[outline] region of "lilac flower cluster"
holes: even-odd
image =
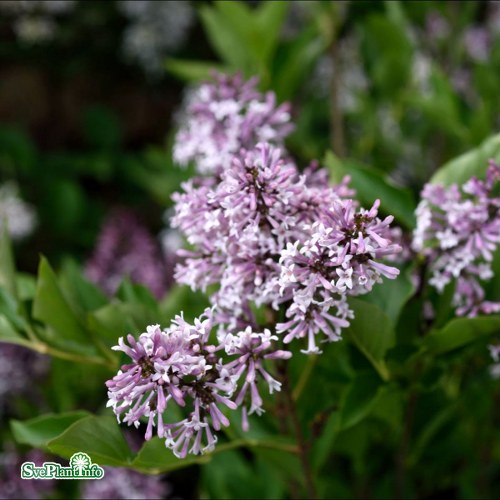
[[[21,479],[20,474],[21,464],[26,461],[32,462],[39,467],[48,459],[40,450],[32,450],[25,455],[21,455],[12,448],[0,453],[0,499],[31,499],[35,500],[50,497],[54,494],[55,486],[55,481],[50,479],[37,479],[27,480]]]
[[[35,396],[36,392],[31,380],[40,379],[48,372],[49,364],[49,358],[22,346],[0,342],[0,413],[8,409],[9,403],[14,396],[27,395]]]
[[[132,359],[108,384],[109,403],[118,417],[130,425],[139,426],[140,419],[147,419],[146,440],[156,433],[177,456],[184,457],[188,452],[196,454],[212,449],[217,438],[215,433],[230,424],[223,411],[241,409],[242,427],[248,429],[248,415],[263,413],[262,385],[267,386],[269,393],[279,391],[282,385],[266,369],[267,361],[288,359],[292,354],[274,346],[297,339],[307,339],[306,353],[320,353],[317,341],[337,341],[353,316],[347,301],[347,296],[368,293],[383,276],[393,280],[399,273],[398,269],[382,263],[401,251],[400,244],[395,243],[391,215],[382,220],[378,216],[379,200],[368,210],[358,207],[346,178],[338,186],[330,186],[328,173],[314,162],[301,172],[279,144],[291,127],[287,107],[276,107],[274,95],[262,96],[255,91],[255,81],[243,82],[240,77],[217,76],[215,83],[203,84],[187,108],[191,118],[178,134],[174,154],[179,163],[195,161],[199,172],[210,175],[194,178],[182,185],[183,192],[174,194],[175,214],[170,224],[186,237],[191,248],[177,252],[184,260],[177,265],[175,277],[178,282],[204,291],[213,286],[210,297],[213,307],[191,325],[178,315],[166,331],[152,325],[136,340],[128,335],[128,345],[121,339],[118,347]],[[177,421],[168,409],[174,405],[185,408],[185,417]],[[268,316],[267,328],[259,325],[257,310]],[[209,338],[212,326],[217,326],[216,340]]]
[[[154,476],[148,476],[135,471],[111,467],[105,467],[105,475],[100,481],[84,481],[81,497],[84,500],[126,500],[160,500],[165,498],[171,489],[168,483],[162,482],[161,478]]]
[[[122,279],[128,275],[133,282],[142,284],[150,289],[153,294],[159,299],[164,295],[169,285],[169,272],[159,244],[155,240],[130,211],[122,208],[115,208],[106,219],[98,239],[97,245],[92,256],[86,264],[86,274],[89,279],[97,284],[109,295],[115,293]]]
[[[231,168],[223,171],[218,182],[211,178],[184,184],[184,193],[175,195],[176,213],[171,223],[183,232],[193,249],[180,252],[186,260],[177,267],[175,277],[179,282],[204,291],[208,285],[220,284],[219,290],[210,296],[219,311],[230,311],[228,330],[246,323],[234,323],[235,318],[244,318],[247,324],[253,324],[249,304],[266,305],[276,310],[283,304],[287,304],[286,315],[291,320],[278,325],[278,333],[286,333],[285,342],[308,335],[309,345],[307,352],[319,352],[314,342],[314,336],[324,330],[328,340],[337,340],[351,313],[347,305],[346,296],[367,293],[381,277],[395,278],[400,272],[377,261],[400,251],[400,246],[391,242],[390,230],[391,216],[382,221],[377,216],[378,200],[370,210],[357,209],[353,200],[342,198],[352,194],[345,183],[329,188],[326,172],[314,165],[301,175],[293,164],[281,156],[281,150],[268,144],[258,144],[254,149],[242,151],[233,157]]]
[[[189,97],[181,127],[176,137],[173,154],[175,161],[182,166],[194,161],[198,172],[205,174],[217,173],[231,166],[233,155],[239,152],[241,148],[251,148],[259,142],[264,141],[280,145],[293,128],[290,119],[290,112],[288,103],[277,106],[275,93],[269,92],[264,95],[256,89],[257,80],[244,81],[241,76],[214,75],[215,82],[206,82],[193,91]]]
[[[277,339],[267,331],[259,334],[248,329],[234,334],[219,336],[217,343],[211,343],[210,335],[213,324],[213,313],[208,308],[203,315],[192,324],[186,322],[182,316],[176,316],[169,328],[163,330],[157,325],[149,326],[137,341],[130,334],[127,339],[128,346],[121,337],[116,350],[121,350],[131,358],[131,363],[123,366],[116,376],[108,382],[108,406],[112,407],[119,420],[138,427],[142,416],[148,420],[144,439],[149,440],[155,434],[165,439],[165,444],[179,457],[185,457],[189,453],[198,454],[213,449],[217,439],[215,432],[230,424],[221,408],[236,410],[240,405],[243,409],[243,427],[248,428],[247,414],[263,412],[263,402],[257,382],[267,384],[270,393],[280,390],[280,383],[271,376],[264,366],[264,361],[270,359],[288,359],[291,353],[272,349],[272,340]],[[189,416],[170,423],[168,410],[172,404],[186,409]]]
[[[485,182],[473,177],[460,188],[454,184],[447,188],[439,185],[426,185],[422,193],[422,200],[417,208],[417,227],[414,233],[413,248],[427,257],[432,274],[429,283],[440,292],[455,279],[457,279],[453,300],[457,315],[472,317],[482,313],[487,314],[500,312],[500,303],[487,301],[481,282],[491,279],[493,275],[491,264],[494,252],[500,242],[500,197],[492,191],[500,179],[500,168],[491,160]]]

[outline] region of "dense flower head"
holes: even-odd
[[[278,309],[280,304],[287,303],[288,323],[279,325],[278,333],[292,330],[294,335],[286,334],[286,340],[304,337],[306,329],[310,331],[310,342],[321,329],[326,330],[329,340],[338,340],[341,328],[348,326],[348,319],[351,315],[344,296],[368,292],[382,275],[394,279],[399,271],[378,261],[398,254],[400,246],[394,243],[391,226],[392,216],[381,221],[377,216],[379,201],[369,210],[358,209],[354,200],[344,198],[352,195],[346,179],[337,186],[329,186],[327,172],[314,163],[302,173],[282,154],[280,149],[267,143],[261,143],[251,150],[242,150],[234,157],[230,168],[222,172],[219,179],[210,178],[184,184],[184,193],[174,195],[176,213],[171,223],[183,232],[192,248],[179,253],[186,258],[176,269],[176,281],[204,291],[208,285],[220,285],[210,298],[219,311],[230,311],[221,322],[227,322],[227,329],[239,328],[243,322],[231,322],[231,318],[244,317],[251,325],[250,302]],[[313,347],[306,352],[318,352]],[[330,309],[338,311],[332,315]]]
[[[165,498],[170,490],[169,484],[163,481],[157,476],[150,476],[134,471],[120,468],[110,467],[105,467],[105,475],[101,480],[95,481],[85,481],[83,485],[81,496],[82,500],[100,500],[104,499],[125,500],[160,500]]]
[[[173,153],[175,161],[182,166],[194,161],[197,171],[203,174],[217,174],[231,166],[233,155],[238,153],[241,148],[251,148],[259,142],[270,142],[277,145],[282,145],[284,139],[292,129],[288,104],[277,105],[274,92],[261,93],[256,89],[257,79],[244,81],[240,75],[230,76],[217,73],[211,82],[205,82],[192,92],[188,100],[180,129],[177,135]]]
[[[217,441],[216,432],[230,423],[223,411],[224,407],[233,411],[250,400],[250,413],[261,413],[262,399],[255,384],[257,374],[265,380],[271,392],[279,389],[279,384],[264,368],[261,362],[265,359],[288,358],[290,353],[271,350],[271,332],[255,333],[248,329],[217,340],[210,338],[213,324],[213,310],[207,309],[203,315],[191,324],[185,321],[182,315],[176,317],[168,329],[163,330],[157,325],[150,326],[137,340],[130,334],[127,338],[128,345],[121,337],[115,349],[122,351],[131,358],[131,362],[123,366],[116,376],[108,382],[108,406],[112,407],[119,421],[139,427],[141,417],[147,419],[145,439],[150,440],[154,433],[165,439],[166,446],[172,450],[176,456],[183,457],[188,453],[198,454],[212,449]],[[186,417],[170,423],[168,409],[173,404],[185,409]],[[247,426],[246,413],[244,409],[242,425]],[[239,381],[244,385],[238,390]],[[227,362],[222,358],[230,358]]]
[[[285,334],[284,341],[286,344],[296,338],[308,337],[307,353],[320,353],[315,340],[316,335],[323,331],[327,341],[335,341],[340,339],[341,329],[349,325],[348,319],[353,317],[346,300],[347,295],[359,295],[369,292],[374,284],[382,281],[382,276],[393,280],[399,273],[399,269],[384,264],[378,261],[401,251],[400,245],[392,242],[390,227],[393,217],[389,216],[382,220],[377,217],[379,203],[378,199],[370,210],[356,209],[352,200],[337,199],[331,206],[324,208],[322,219],[306,227],[308,231],[307,239],[303,242],[288,243],[280,256],[281,274],[279,280],[280,292],[291,304],[285,313],[289,321],[277,325],[277,332]]]
[[[427,184],[422,193],[422,200],[417,208],[417,227],[414,233],[413,248],[428,258],[432,276],[428,282],[440,292],[456,278],[456,282],[453,303],[458,315],[474,316],[480,313],[487,314],[500,312],[500,303],[486,301],[484,292],[481,282],[491,279],[493,275],[491,265],[494,253],[500,242],[500,198],[494,191],[500,179],[500,169],[492,160],[487,171],[486,180],[480,180],[474,177],[460,187],[455,184],[448,187]]]
[[[158,243],[132,212],[123,208],[115,208],[110,213],[103,224],[94,253],[86,264],[86,273],[89,279],[99,285],[107,294],[111,295],[115,292],[123,278],[127,276],[135,283],[139,283],[149,288],[157,298],[162,298],[169,285],[169,273],[164,256]]]

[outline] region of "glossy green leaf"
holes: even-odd
[[[491,334],[500,334],[500,316],[493,316],[488,316],[472,318],[455,318],[448,323],[441,329],[430,333],[425,339],[423,344],[427,349],[435,354],[442,354],[464,346]]]
[[[349,303],[354,313],[354,319],[350,320],[350,325],[345,332],[345,338],[351,339],[354,343],[373,365],[384,381],[388,379],[390,375],[384,361],[385,353],[395,344],[395,335],[394,328],[390,319],[382,310],[373,304],[368,303],[358,299],[350,299]]]
[[[110,416],[88,416],[77,421],[68,428],[61,434],[47,443],[47,447],[51,452],[64,458],[69,459],[75,452],[84,452],[88,454],[94,462],[100,465],[121,466],[128,466],[132,457],[132,453],[127,444],[115,418]]]
[[[449,185],[453,183],[462,184],[473,176],[484,177],[487,169],[489,159],[494,159],[500,163],[500,133],[487,139],[479,146],[448,162],[435,173],[431,180],[432,184],[438,184]]]
[[[12,420],[10,423],[13,435],[18,443],[27,445],[37,448],[46,447],[49,442],[60,435],[74,423],[90,415],[85,411],[77,411],[60,414],[47,414],[25,421]]]
[[[95,354],[96,350],[89,335],[81,321],[76,315],[65,298],[59,285],[55,274],[46,259],[42,257],[40,261],[36,294],[33,306],[33,316],[50,327],[43,335],[46,342],[67,350],[83,354]]]

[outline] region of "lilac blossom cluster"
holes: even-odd
[[[414,234],[413,249],[427,257],[432,275],[429,283],[440,292],[456,278],[456,283],[453,302],[457,315],[473,317],[479,314],[488,314],[500,312],[500,303],[485,300],[485,292],[480,282],[493,278],[491,263],[495,252],[500,242],[500,197],[493,192],[500,178],[500,168],[491,160],[485,181],[473,177],[460,188],[455,184],[448,187],[427,184],[422,193],[422,199],[417,209],[417,226]]]
[[[48,458],[44,453],[38,450],[31,450],[25,455],[20,454],[14,449],[11,448],[0,453],[0,499],[31,499],[36,500],[46,498],[53,497],[56,485],[55,480],[49,479],[35,479],[29,480],[21,479],[20,474],[21,464],[26,461],[35,463],[39,468]]]
[[[101,230],[96,247],[93,254],[86,264],[86,274],[89,279],[100,286],[109,295],[115,293],[121,281],[126,275],[135,283],[139,283],[145,286],[159,299],[164,295],[169,285],[169,270],[159,244],[149,233],[132,212],[123,208],[114,208],[106,219]]]
[[[194,178],[182,185],[183,192],[174,194],[175,213],[170,225],[185,236],[191,248],[177,252],[183,259],[176,267],[175,277],[178,282],[205,291],[211,287],[210,298],[213,307],[191,325],[178,315],[167,330],[152,325],[136,340],[130,335],[116,347],[132,359],[108,384],[109,403],[120,421],[139,427],[141,419],[147,421],[145,438],[150,440],[154,433],[165,439],[166,445],[179,457],[211,451],[217,439],[216,433],[231,422],[224,412],[240,409],[243,430],[249,429],[248,415],[264,412],[262,386],[271,394],[280,390],[281,384],[267,370],[269,360],[286,360],[292,354],[275,346],[299,339],[308,345],[303,353],[320,354],[317,343],[337,341],[353,316],[346,297],[368,293],[383,277],[394,279],[399,273],[398,269],[382,263],[400,252],[402,247],[395,242],[391,216],[378,218],[379,199],[368,210],[358,207],[346,178],[337,186],[330,186],[328,172],[313,161],[302,173],[279,144],[291,127],[287,107],[276,107],[274,94],[262,96],[255,91],[255,81],[243,82],[240,77],[217,76],[215,83],[203,84],[187,108],[191,118],[178,134],[174,152],[178,162],[195,161],[198,172],[209,175]],[[185,417],[176,420],[169,406],[183,407]],[[261,312],[269,319],[263,327],[257,319]],[[215,340],[209,336],[213,326],[216,330]]]
[[[210,296],[228,330],[247,324],[253,325],[250,303],[268,306],[275,310],[284,307],[288,321],[277,325],[277,332],[285,334],[285,342],[308,336],[308,353],[319,352],[314,339],[323,330],[328,341],[336,340],[352,315],[345,297],[369,292],[374,283],[381,281],[381,276],[396,278],[398,269],[384,265],[379,260],[394,255],[402,249],[393,243],[390,230],[391,216],[381,221],[377,216],[379,201],[370,210],[358,209],[354,200],[344,198],[352,194],[345,182],[329,188],[327,173],[315,165],[301,174],[290,161],[282,157],[280,149],[268,144],[259,144],[253,149],[234,155],[231,168],[222,171],[219,182],[212,178],[185,183],[183,193],[174,195],[176,212],[171,224],[183,231],[192,249],[179,252],[186,258],[177,267],[175,276],[178,282],[186,284],[195,290],[218,284],[220,288]]]
[[[280,145],[293,128],[288,104],[277,105],[275,93],[271,92],[263,94],[256,89],[257,79],[244,81],[240,75],[231,76],[216,74],[213,82],[206,82],[191,92],[183,115],[181,127],[177,134],[173,152],[174,160],[183,167],[193,161],[199,173],[206,174],[216,174],[225,169],[230,168],[234,154],[239,152],[241,148],[251,148],[259,142],[264,141]]]
[[[105,475],[101,480],[95,481],[85,481],[82,488],[81,499],[86,500],[103,500],[107,499],[120,500],[160,500],[165,498],[170,491],[170,487],[168,483],[162,481],[160,477],[154,476],[148,476],[135,471],[119,468],[109,467],[105,467]]]
[[[165,444],[179,458],[185,457],[187,453],[198,454],[211,450],[217,441],[216,432],[229,425],[229,420],[221,409],[235,410],[241,406],[243,428],[248,429],[248,414],[263,412],[262,386],[266,384],[270,393],[280,390],[280,383],[266,370],[265,361],[273,359],[289,359],[291,353],[273,348],[272,341],[278,339],[267,330],[261,333],[254,332],[249,328],[234,334],[218,335],[215,343],[210,337],[213,324],[213,310],[207,309],[203,315],[190,324],[182,316],[176,316],[169,328],[163,330],[157,325],[149,326],[137,341],[130,334],[127,338],[128,345],[121,337],[115,349],[122,351],[131,358],[131,363],[124,365],[115,377],[107,383],[109,400],[107,405],[112,407],[119,421],[138,427],[143,416],[147,421],[145,439],[150,440],[154,434],[165,439]],[[167,412],[173,405],[186,409],[187,416],[175,421],[174,412]]]

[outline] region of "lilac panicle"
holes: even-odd
[[[168,329],[163,330],[157,325],[149,326],[137,341],[131,334],[127,338],[127,344],[122,338],[114,349],[122,351],[131,358],[131,362],[123,366],[116,376],[107,382],[109,402],[107,406],[112,407],[119,421],[139,427],[142,417],[147,421],[145,439],[150,440],[154,433],[165,439],[165,444],[179,457],[185,457],[188,453],[197,454],[212,450],[217,440],[216,432],[229,425],[229,420],[224,413],[225,408],[233,411],[250,399],[251,403],[250,412],[260,413],[262,404],[255,382],[257,373],[268,384],[270,391],[279,390],[279,383],[271,377],[262,364],[262,359],[289,358],[289,353],[271,350],[271,336],[268,331],[261,334],[247,330],[225,338],[223,342],[210,343],[210,335],[213,323],[213,310],[207,309],[203,315],[191,324],[186,322],[182,316],[177,316]],[[179,421],[168,422],[168,407],[173,404],[184,409],[187,416]],[[227,357],[238,357],[235,361],[225,362],[222,357],[224,350]],[[237,385],[245,372],[248,373],[240,391]],[[246,409],[243,417],[246,423]]]
[[[495,250],[500,242],[500,197],[493,192],[500,179],[500,168],[491,160],[485,181],[473,177],[461,187],[454,184],[449,187],[427,184],[422,193],[422,200],[417,208],[417,224],[413,240],[413,248],[428,258],[432,276],[429,283],[440,292],[455,279],[457,279],[453,300],[457,315],[473,317],[479,314],[488,314],[500,312],[500,303],[487,301],[481,282],[491,279],[493,275],[491,264]]]
[[[308,337],[310,346],[306,352],[319,352],[312,341],[320,330],[326,331],[328,340],[337,340],[351,315],[345,296],[368,292],[381,277],[395,278],[399,271],[380,262],[393,256],[400,251],[400,246],[394,243],[391,226],[392,216],[381,221],[377,216],[379,201],[369,211],[357,209],[353,200],[343,198],[352,194],[344,180],[339,186],[329,187],[327,172],[313,165],[302,174],[272,145],[264,143],[234,156],[231,168],[222,172],[218,181],[214,178],[184,184],[184,192],[174,195],[176,213],[171,224],[184,233],[192,249],[180,252],[186,260],[178,265],[175,275],[178,282],[203,290],[208,286],[218,284],[220,288],[210,297],[220,316],[228,321],[227,331],[243,326],[231,324],[231,318],[245,317],[248,324],[253,324],[248,304],[266,305],[276,309],[286,302],[289,321],[278,325],[278,333],[287,333],[285,339]]]
[[[105,475],[101,480],[95,481],[84,481],[81,496],[83,500],[98,500],[109,499],[118,500],[135,499],[140,500],[144,499],[159,500],[164,499],[170,491],[170,487],[167,482],[162,482],[161,478],[157,476],[149,476],[132,470],[110,467],[105,467]]]
[[[257,79],[244,81],[240,75],[230,76],[215,73],[213,81],[201,84],[189,97],[180,129],[177,135],[173,153],[175,161],[183,167],[193,161],[201,174],[216,174],[230,167],[233,155],[238,153],[241,148],[251,148],[259,142],[266,141],[281,146],[284,139],[293,129],[290,119],[289,104],[277,105],[274,92],[261,93],[256,89]]]
[[[86,274],[90,280],[99,285],[107,294],[111,295],[115,292],[123,278],[128,275],[133,282],[143,284],[159,299],[164,295],[169,285],[168,270],[159,245],[133,213],[124,208],[114,208],[106,219],[100,233],[96,247],[92,256],[86,264]]]

